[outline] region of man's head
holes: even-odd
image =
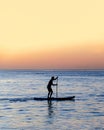
[[[51,78],[53,81],[55,79],[53,75]]]

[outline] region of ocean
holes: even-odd
[[[104,130],[104,70],[0,70],[0,130]],[[58,76],[58,97],[75,96],[75,101],[50,101],[52,102],[44,101],[37,101],[32,99],[35,97],[47,97],[47,86],[49,79],[50,81],[51,76]],[[53,97],[56,97],[56,86],[53,86]],[[53,82],[56,83],[56,81]]]

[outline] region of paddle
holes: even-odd
[[[58,98],[58,78],[57,76],[57,80],[56,91],[56,98]]]

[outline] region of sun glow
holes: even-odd
[[[55,0],[51,1],[47,0],[42,1],[42,0],[37,1],[31,0],[20,0],[16,1],[12,0],[5,0],[0,2],[0,19],[1,17],[0,24],[0,69],[19,69],[45,69],[82,69],[104,69],[104,60],[103,62],[104,48],[104,8],[103,9],[104,1],[102,0],[89,0],[85,1],[81,0],[73,0],[75,1],[67,0]]]

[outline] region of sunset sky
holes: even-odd
[[[104,0],[0,0],[0,69],[104,69]]]

